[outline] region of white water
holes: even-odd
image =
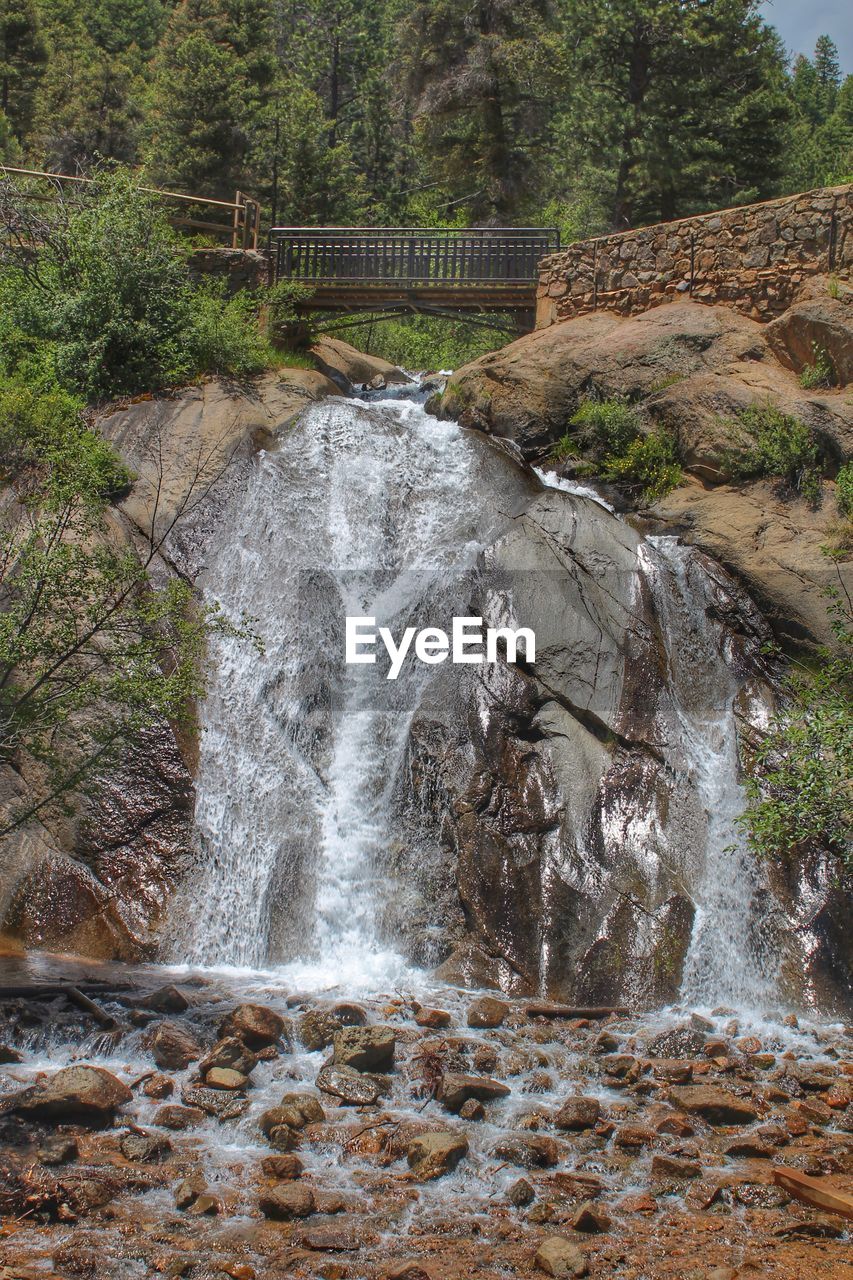
[[[724,629],[712,618],[713,582],[693,550],[672,537],[649,537],[639,552],[668,640],[668,682],[675,719],[669,726],[669,754],[677,754],[685,763],[705,817],[704,848],[699,850],[698,872],[691,888],[696,914],[682,979],[682,998],[706,1006],[723,1002],[756,1009],[772,996],[777,968],[776,956],[761,949],[758,900],[767,887],[762,868],[748,850],[736,820],[746,806],[739,775],[737,727],[734,708],[740,685],[729,666]]]
[[[242,639],[219,639],[215,645],[215,672],[203,715],[196,816],[205,858],[172,917],[172,959],[191,964],[270,970],[299,988],[387,989],[413,975],[382,933],[382,910],[391,883],[386,873],[395,838],[390,801],[403,761],[409,727],[433,668],[408,660],[397,682],[385,681],[381,653],[378,666],[346,666],[343,661],[343,617],[370,614],[398,636],[406,625],[445,625],[465,604],[464,580],[484,547],[506,528],[518,479],[476,435],[430,417],[419,404],[397,393],[371,402],[332,399],[306,410],[275,452],[260,454],[245,499],[232,506],[209,552],[204,588],[231,615],[250,615],[266,650],[261,658]],[[756,950],[753,916],[761,881],[734,822],[742,807],[733,706],[738,687],[708,614],[712,585],[706,569],[672,537],[643,542],[637,568],[651,586],[666,642],[670,700],[668,761],[689,779],[706,819],[693,850],[689,892],[698,909],[682,987],[684,998],[707,1005],[725,1001],[756,1008],[773,990],[772,965]],[[592,490],[543,474],[546,484],[607,506]]]
[[[232,509],[209,554],[205,587],[230,615],[249,614],[266,650],[259,658],[242,639],[221,639],[215,643],[215,673],[203,712],[196,818],[207,861],[175,912],[172,929],[174,957],[194,963],[251,967],[286,964],[289,978],[302,987],[343,983],[362,988],[397,981],[406,969],[396,952],[379,941],[377,922],[383,890],[382,862],[393,838],[388,819],[389,800],[423,685],[434,669],[409,661],[396,682],[387,681],[380,648],[376,667],[343,664],[344,616],[373,616],[398,638],[404,627],[449,619],[457,586],[503,519],[495,486],[488,486],[486,446],[456,426],[430,418],[419,404],[395,397],[369,403],[332,399],[307,410],[276,452],[260,456],[246,498]]]

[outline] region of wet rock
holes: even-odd
[[[196,1170],[181,1181],[175,1191],[174,1198],[176,1207],[181,1210],[187,1210],[199,1196],[207,1193],[207,1185],[204,1177],[200,1170]]]
[[[466,1101],[473,1098],[481,1102],[488,1102],[508,1096],[511,1091],[508,1086],[496,1080],[487,1077],[473,1076],[456,1073],[448,1073],[443,1076],[438,1093],[439,1098],[448,1111],[458,1112]]]
[[[80,1065],[61,1069],[43,1083],[18,1095],[11,1108],[32,1118],[55,1123],[74,1123],[97,1128],[111,1124],[117,1109],[133,1099],[130,1089],[107,1070],[96,1066]]]
[[[247,1003],[239,1006],[226,1017],[220,1026],[219,1033],[222,1038],[237,1037],[253,1050],[274,1044],[283,1038],[286,1028],[285,1019],[268,1007],[251,1003]]]
[[[152,1119],[155,1125],[177,1131],[181,1131],[202,1123],[205,1117],[205,1113],[201,1108],[184,1106],[179,1104],[168,1104],[159,1108]]]
[[[682,1084],[689,1083],[692,1078],[693,1069],[690,1061],[675,1059],[656,1059],[651,1062],[652,1075],[656,1079],[671,1083]]]
[[[196,1216],[216,1216],[222,1213],[223,1209],[223,1204],[219,1197],[214,1194],[209,1192],[205,1192],[197,1197],[188,1210],[189,1213]]]
[[[618,1051],[620,1042],[618,1038],[606,1030],[602,1030],[596,1037],[593,1043],[594,1051],[598,1053],[613,1053]]]
[[[516,1207],[524,1207],[532,1203],[535,1198],[535,1193],[533,1188],[529,1182],[524,1178],[518,1178],[510,1187],[507,1192],[507,1200]]]
[[[335,1014],[328,1011],[318,1010],[311,1010],[301,1016],[298,1023],[298,1031],[299,1037],[306,1049],[313,1052],[326,1048],[332,1044],[335,1033],[343,1028],[344,1024]]]
[[[693,1012],[690,1016],[690,1024],[692,1028],[700,1032],[713,1033],[714,1029],[714,1023],[709,1019],[697,1013]]]
[[[651,1058],[678,1059],[686,1057],[698,1056],[702,1053],[705,1041],[705,1035],[694,1027],[686,1025],[662,1033],[652,1039],[647,1046],[647,1056]]]
[[[544,1135],[528,1136],[516,1136],[510,1135],[499,1140],[492,1148],[491,1153],[496,1159],[521,1166],[528,1169],[553,1166],[559,1161],[559,1147],[554,1140]]]
[[[474,1098],[470,1098],[463,1103],[458,1113],[461,1119],[472,1121],[477,1121],[482,1120],[485,1116],[485,1110],[481,1102]]]
[[[577,1209],[571,1220],[571,1226],[578,1231],[593,1233],[601,1233],[609,1231],[612,1225],[610,1217],[603,1209],[599,1208],[591,1201],[586,1201]]]
[[[732,1157],[755,1158],[772,1158],[775,1153],[769,1144],[751,1136],[746,1135],[729,1140],[724,1143],[721,1149],[723,1154]]]
[[[303,1172],[303,1165],[299,1157],[291,1153],[267,1156],[261,1160],[261,1168],[264,1175],[277,1181],[285,1181],[299,1179]]]
[[[600,1104],[597,1099],[580,1095],[576,1095],[567,1099],[554,1116],[554,1123],[558,1128],[570,1131],[578,1131],[593,1128],[600,1118],[601,1110]]]
[[[554,1277],[582,1277],[588,1275],[588,1265],[582,1250],[562,1236],[552,1236],[545,1239],[537,1250],[534,1261],[537,1267],[548,1275]]]
[[[190,1002],[186,995],[175,985],[169,984],[157,989],[137,1002],[141,1007],[161,1013],[172,1013],[179,1014],[184,1012],[190,1007]]]
[[[628,1054],[607,1054],[601,1058],[601,1067],[610,1078],[622,1080],[631,1078],[636,1079],[639,1075],[639,1064],[636,1058]]]
[[[498,1053],[494,1046],[489,1044],[481,1044],[475,1050],[472,1059],[472,1065],[477,1072],[484,1074],[488,1074],[496,1069],[498,1061]]]
[[[332,1006],[331,1012],[339,1021],[342,1026],[366,1026],[369,1018],[364,1008],[358,1004],[346,1001],[339,1001]]]
[[[511,1007],[504,1002],[491,996],[484,996],[477,1000],[469,1006],[467,1017],[467,1023],[469,1027],[481,1029],[492,1029],[501,1026],[509,1013]]]
[[[415,1021],[418,1026],[433,1029],[440,1029],[450,1026],[452,1019],[450,1013],[444,1010],[416,1005],[415,1010]]]
[[[203,1050],[193,1034],[179,1024],[171,1021],[164,1021],[157,1026],[151,1039],[151,1048],[154,1059],[158,1067],[164,1070],[185,1070],[191,1062],[199,1060],[202,1056]]]
[[[383,1280],[436,1280],[435,1272],[429,1269],[421,1263],[416,1261],[407,1261],[394,1267],[384,1273]]]
[[[379,1100],[380,1092],[375,1082],[369,1077],[352,1068],[328,1064],[321,1069],[316,1079],[316,1086],[325,1092],[341,1099],[343,1103],[350,1105],[373,1105]]]
[[[209,1054],[200,1062],[199,1070],[204,1077],[213,1069],[229,1069],[246,1076],[250,1075],[257,1065],[258,1061],[257,1055],[247,1048],[243,1041],[237,1037],[228,1037],[218,1041]]]
[[[260,1210],[266,1217],[278,1220],[289,1220],[310,1217],[315,1211],[316,1206],[314,1195],[308,1187],[298,1182],[289,1181],[273,1187],[261,1193],[258,1201]]]
[[[614,1146],[626,1150],[638,1149],[649,1145],[654,1141],[655,1135],[648,1127],[639,1125],[623,1125],[618,1128],[613,1137]]]
[[[701,1165],[697,1162],[669,1155],[659,1154],[652,1157],[651,1176],[654,1181],[659,1181],[673,1179],[689,1179],[701,1176]]]
[[[393,1028],[385,1026],[374,1026],[370,1027],[345,1027],[335,1033],[333,1042],[334,1048],[333,1062],[336,1067],[347,1067],[359,1071],[382,1071],[393,1068],[396,1037]]]
[[[661,1119],[655,1124],[655,1133],[662,1135],[669,1135],[679,1137],[688,1137],[695,1133],[694,1125],[676,1111],[672,1111]]]
[[[205,1085],[212,1089],[230,1091],[238,1091],[244,1089],[249,1083],[248,1077],[240,1072],[229,1068],[213,1067],[205,1073]]]
[[[169,1076],[159,1073],[155,1073],[142,1084],[142,1093],[147,1097],[154,1100],[161,1100],[171,1096],[175,1087],[174,1082]]]
[[[143,1163],[160,1162],[168,1158],[172,1150],[171,1142],[163,1135],[155,1134],[141,1130],[134,1130],[123,1136],[120,1141],[120,1149],[125,1158],[130,1161]]]
[[[7,1044],[0,1044],[0,1064],[18,1064],[24,1061],[23,1055],[17,1050]]]
[[[728,1091],[713,1085],[675,1086],[671,1091],[671,1101],[677,1106],[691,1114],[696,1114],[712,1124],[723,1125],[749,1124],[758,1118],[758,1111],[751,1101],[740,1097]]]
[[[78,1142],[73,1138],[56,1135],[40,1146],[37,1152],[38,1161],[43,1165],[50,1166],[59,1166],[73,1161],[79,1154]]]
[[[249,1105],[248,1099],[235,1096],[229,1092],[201,1087],[190,1086],[182,1090],[181,1098],[185,1106],[198,1108],[222,1121],[236,1118],[245,1112]]]
[[[465,1136],[451,1131],[436,1131],[425,1133],[415,1138],[409,1145],[407,1151],[408,1164],[418,1178],[422,1180],[429,1180],[440,1176],[453,1170],[468,1152],[468,1142]]]
[[[264,1111],[258,1118],[258,1126],[267,1137],[276,1129],[285,1128],[294,1131],[304,1126],[300,1123],[293,1124],[288,1123],[293,1119],[301,1120],[301,1114],[294,1108],[278,1106]]]

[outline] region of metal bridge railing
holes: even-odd
[[[557,229],[529,228],[474,228],[458,229],[410,228],[274,227],[270,233],[270,248],[274,261],[276,278],[343,286],[405,285],[412,288],[505,285],[529,286],[537,280],[539,260],[561,247]]]

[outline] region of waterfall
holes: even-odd
[[[663,730],[668,739],[667,756],[686,771],[704,816],[704,837],[691,894],[697,910],[682,979],[683,999],[708,1006],[725,1002],[755,1008],[772,995],[778,966],[773,950],[762,942],[761,908],[766,908],[767,883],[763,870],[749,851],[736,821],[746,806],[740,779],[735,703],[742,684],[732,671],[727,632],[715,614],[715,582],[695,551],[671,536],[649,537],[640,547],[640,556],[666,639],[670,720]]]
[[[378,938],[377,923],[383,890],[383,859],[392,841],[390,798],[403,759],[409,722],[433,668],[408,662],[397,681],[386,681],[384,666],[343,665],[344,616],[372,616],[398,636],[405,625],[440,625],[462,609],[466,572],[507,520],[500,469],[491,477],[492,447],[454,424],[437,422],[415,401],[390,398],[370,403],[331,399],[306,410],[275,451],[260,455],[244,499],[231,507],[209,551],[203,586],[230,616],[246,614],[264,645],[263,657],[238,638],[217,638],[213,644],[214,673],[202,713],[196,820],[203,851],[202,866],[182,893],[172,920],[172,953],[187,962],[244,966],[289,963],[294,982],[367,982],[393,979],[402,963]]]
[[[344,664],[344,617],[372,616],[398,638],[405,626],[449,626],[453,614],[468,613],[483,550],[502,537],[540,489],[539,483],[495,442],[428,415],[418,399],[393,396],[369,401],[330,399],[306,409],[275,449],[257,456],[246,493],[229,507],[208,550],[202,586],[230,617],[246,615],[264,647],[261,654],[237,636],[213,640],[211,684],[202,709],[196,816],[202,859],[179,896],[171,921],[171,955],[184,963],[277,969],[298,987],[378,988],[403,978],[407,965],[383,932],[398,838],[393,797],[408,784],[405,765],[410,726],[437,668],[408,660],[397,681],[386,680],[387,661],[368,666]],[[713,619],[716,584],[703,561],[674,538],[638,538],[634,579],[648,582],[667,665],[658,715],[667,767],[699,816],[688,830],[658,831],[662,851],[688,838],[686,891],[697,909],[684,975],[683,997],[706,1005],[726,1000],[755,1006],[772,990],[773,966],[761,953],[756,918],[764,881],[741,841],[735,821],[742,808],[734,706],[741,685],[726,657],[727,629]],[[571,495],[580,519],[595,510],[604,539],[618,520],[592,490],[540,474],[542,481]],[[572,778],[557,780],[568,794]]]

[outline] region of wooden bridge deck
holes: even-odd
[[[539,261],[559,248],[559,232],[540,228],[479,228],[444,230],[424,228],[275,228],[269,234],[276,280],[292,279],[312,286],[314,292],[304,305],[310,309],[355,311],[397,309],[452,312],[527,311],[534,310]]]

